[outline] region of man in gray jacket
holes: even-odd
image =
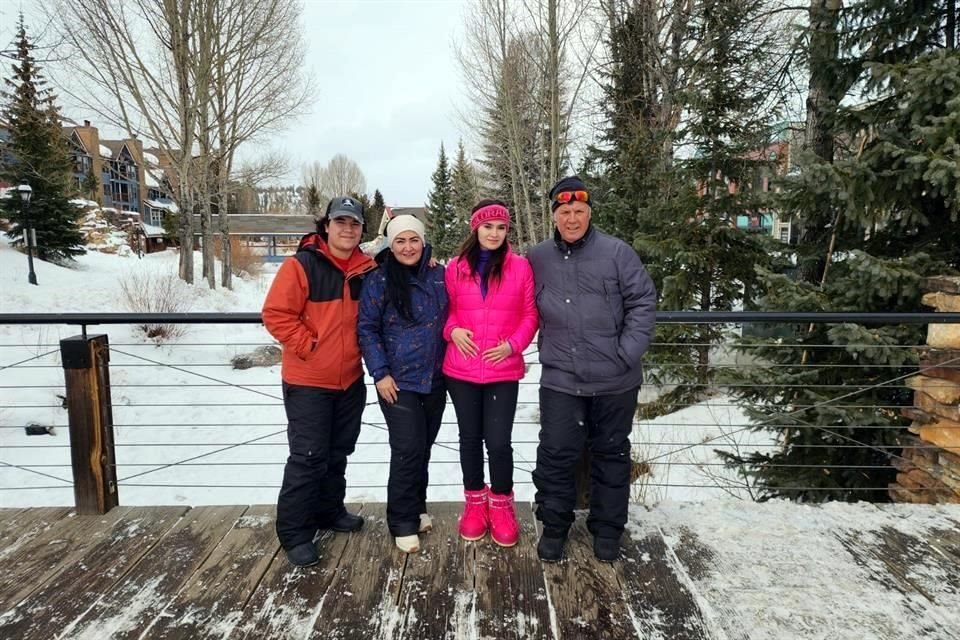
[[[627,518],[631,461],[629,441],[642,378],[641,360],[655,333],[656,288],[639,257],[629,245],[591,226],[591,196],[578,176],[562,178],[550,192],[555,226],[554,238],[536,245],[527,253],[535,276],[536,301],[540,316],[539,357],[542,367],[540,390],[541,427],[535,472],[537,515],[544,530],[538,545],[538,556],[545,561],[560,561],[573,514],[576,497],[574,470],[586,445],[591,455],[590,513],[586,523],[594,538],[594,553],[598,559],[611,562],[619,558],[620,540]]]

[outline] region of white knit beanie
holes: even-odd
[[[420,238],[425,245],[425,229],[424,225],[415,215],[403,214],[395,217],[389,222],[386,229],[388,245],[392,246],[393,241],[397,236],[406,231],[414,231]]]

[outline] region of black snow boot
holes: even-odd
[[[313,542],[306,542],[298,545],[290,549],[286,550],[286,555],[289,562],[296,567],[308,567],[319,563],[319,557],[315,546]]]
[[[593,540],[593,548],[596,559],[606,562],[614,562],[619,558],[620,552],[620,542],[618,538],[597,536]]]
[[[537,546],[537,552],[538,556],[542,561],[549,562],[557,562],[561,560],[563,556],[563,551],[566,539],[563,537],[551,537],[544,534],[541,537]]]
[[[351,514],[346,511],[344,511],[332,521],[330,528],[337,532],[352,532],[359,531],[362,527],[364,523],[364,519],[360,516]]]

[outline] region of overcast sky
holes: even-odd
[[[388,204],[414,206],[425,202],[441,141],[454,148],[461,132],[457,113],[462,83],[453,52],[453,43],[460,31],[463,2],[452,0],[391,1],[387,0],[326,1],[306,0],[304,16],[309,66],[317,84],[317,100],[311,113],[277,141],[281,148],[288,149],[300,164],[313,160],[325,161],[340,151],[356,161],[364,172],[370,192],[379,187]]]
[[[264,145],[289,154],[291,161],[290,183],[300,183],[302,164],[316,160],[326,163],[335,153],[342,153],[356,161],[365,174],[369,193],[379,187],[389,205],[416,206],[425,203],[441,140],[449,150],[454,150],[463,129],[458,114],[464,104],[462,80],[453,54],[453,45],[461,30],[463,0],[305,0],[304,21],[308,71],[316,84],[316,100],[308,114]],[[43,26],[39,0],[0,0],[0,32],[6,45],[14,35],[17,10],[22,7],[27,19],[28,33]],[[88,118],[96,124],[96,114],[80,112],[65,104],[64,115],[78,122]],[[5,63],[2,75],[7,76],[9,67]]]

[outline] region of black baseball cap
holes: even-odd
[[[332,219],[344,217],[350,217],[362,224],[364,223],[364,208],[361,202],[354,198],[347,196],[333,198],[329,203],[326,211],[328,219]]]

